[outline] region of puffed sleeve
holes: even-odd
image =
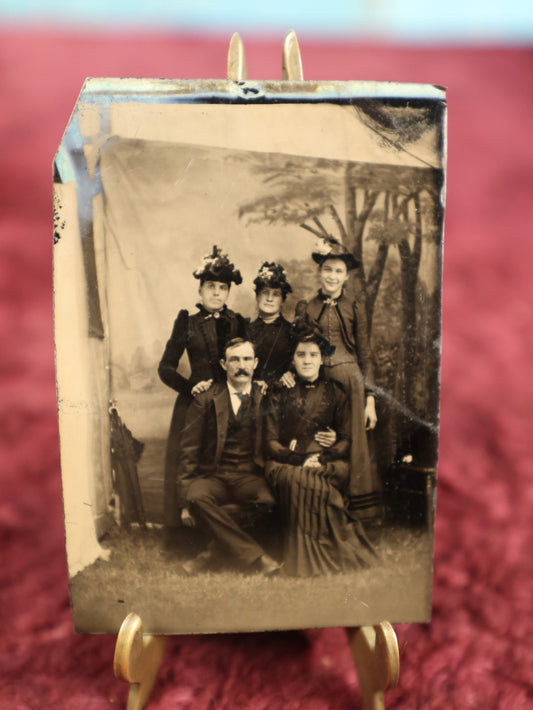
[[[373,394],[374,388],[374,375],[372,358],[365,305],[362,299],[358,299],[353,302],[354,324],[354,336],[357,356],[360,368],[363,375],[365,390],[365,394]]]
[[[167,343],[158,367],[158,374],[163,383],[178,392],[184,394],[189,394],[191,390],[191,385],[189,381],[177,372],[178,365],[187,345],[188,327],[189,318],[187,310],[181,310],[176,318],[170,338]]]

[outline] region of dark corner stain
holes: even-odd
[[[62,236],[60,232],[64,229],[66,225],[66,221],[62,218],[61,214],[62,206],[60,203],[55,203],[53,210],[53,220],[54,224],[53,241],[54,244],[57,244]]]
[[[261,93],[261,88],[254,86],[249,85],[247,81],[239,80],[235,80],[234,82],[236,86],[238,86],[242,95],[245,96],[249,94],[254,94],[256,95]]]
[[[250,94],[248,93],[254,94],[258,94],[260,93],[260,89],[256,87],[250,86],[246,87],[246,86],[241,87],[241,92],[245,95]]]
[[[63,182],[56,163],[55,161],[53,164],[53,183],[56,184],[63,184]]]

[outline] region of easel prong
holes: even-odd
[[[142,620],[137,614],[131,613],[124,620],[118,633],[116,642],[113,667],[115,676],[119,679],[129,683],[130,689],[128,697],[127,710],[140,710],[144,708],[153,687],[167,640],[167,636],[157,635],[143,635]]]
[[[363,710],[384,710],[384,691],[397,685],[399,677],[399,653],[397,639],[394,630],[389,622],[385,621],[374,627],[368,626],[346,629],[351,650],[359,681]]]
[[[294,30],[290,30],[284,39],[282,55],[282,76],[283,80],[290,80],[303,81],[303,71],[300,50],[296,34]]]
[[[231,38],[228,52],[227,65],[227,78],[230,79],[239,81],[247,79],[247,70],[243,42],[238,32],[235,32]]]

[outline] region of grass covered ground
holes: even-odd
[[[236,571],[206,572],[189,578],[184,572],[181,565],[200,551],[193,539],[184,537],[171,552],[164,548],[162,530],[163,476],[166,439],[159,436],[143,436],[144,450],[138,465],[138,473],[149,530],[144,531],[133,527],[129,532],[116,528],[101,542],[109,551],[109,560],[98,560],[71,580],[74,623],[79,631],[117,632],[125,616],[132,611],[141,616],[146,631],[176,633],[237,631],[357,625],[388,619],[393,622],[422,621],[429,617],[431,601],[431,540],[427,534],[405,528],[386,528],[381,533],[378,545],[380,557],[372,567],[352,573],[311,579],[267,578],[261,575],[246,575]]]
[[[429,536],[419,531],[391,528],[382,532],[379,546],[380,558],[373,567],[351,573],[308,579],[296,579],[279,576],[268,578],[260,574],[248,575],[232,571],[206,572],[190,577],[183,572],[181,564],[195,553],[192,547],[170,552],[164,548],[161,530],[154,527],[144,532],[138,529],[113,531],[102,543],[110,550],[109,559],[97,561],[71,579],[74,619],[77,630],[116,633],[127,613],[136,612],[142,617],[146,632],[175,633],[243,631],[307,628],[311,627],[360,625],[388,619],[392,622],[423,621],[429,617],[431,600],[431,546]]]

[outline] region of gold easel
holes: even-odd
[[[385,621],[374,627],[369,626],[346,629],[349,644],[358,676],[363,710],[384,710],[384,692],[397,684],[399,676],[399,655],[396,635],[389,622]],[[132,613],[127,616],[122,624],[116,641],[114,660],[114,672],[117,679],[130,683],[127,710],[143,710],[153,687],[168,637],[163,635],[143,635],[142,621],[138,615]]]
[[[396,686],[399,678],[399,650],[395,633],[389,621],[384,621],[377,625],[345,629],[358,676],[363,710],[384,710],[384,692]],[[130,683],[127,710],[143,710],[153,687],[168,637],[161,635],[143,635],[142,619],[137,614],[131,613],[125,618],[118,633],[114,657],[114,673],[117,679]],[[303,74],[300,50],[295,32],[290,30],[284,41],[282,59],[282,80],[303,81]],[[227,66],[227,79],[242,81],[248,79],[242,38],[235,32],[230,41]]]

